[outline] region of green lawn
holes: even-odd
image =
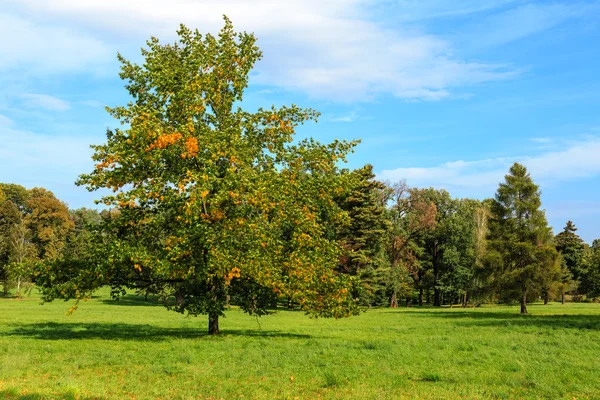
[[[345,320],[310,319],[299,312],[284,311],[258,320],[232,309],[221,322],[222,336],[205,337],[206,319],[185,317],[131,297],[117,304],[104,295],[82,304],[72,316],[64,315],[71,304],[59,302],[40,306],[37,299],[0,299],[0,399],[201,399],[270,398],[331,399],[341,398],[384,399],[480,399],[497,398],[600,399],[600,304],[532,305],[528,316],[518,316],[518,307],[486,307],[475,309],[379,309]]]

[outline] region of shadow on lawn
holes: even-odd
[[[162,306],[162,304],[158,302],[158,298],[150,296],[147,301],[143,296],[131,295],[126,295],[118,299],[103,299],[99,300],[99,302],[106,305],[127,306],[144,306],[148,307],[155,306]]]
[[[531,314],[522,315],[517,312],[492,312],[476,310],[455,310],[441,309],[434,311],[430,309],[416,312],[415,314],[424,315],[428,317],[439,318],[454,320],[460,325],[481,326],[516,326],[546,328],[554,329],[559,328],[584,329],[591,330],[600,330],[600,315],[571,315],[565,314],[543,315],[535,314],[535,308]]]
[[[31,393],[27,394],[21,394],[16,390],[2,390],[0,393],[0,399],[13,400],[46,400],[50,399],[73,400],[102,400],[105,398],[97,396],[90,396],[92,397],[78,395],[70,393],[62,394],[55,394],[50,396],[46,394]]]
[[[113,324],[105,323],[61,323],[49,322],[40,324],[24,324],[10,331],[8,335],[36,338],[34,339],[53,340],[92,339],[117,340],[148,341],[157,341],[166,340],[170,338],[188,339],[208,337],[205,327],[192,328],[167,328],[148,325],[141,325],[117,323]],[[296,334],[278,331],[258,330],[223,330],[221,336],[230,336],[299,338],[308,339],[311,335]]]

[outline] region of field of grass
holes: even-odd
[[[41,306],[35,297],[22,300],[0,298],[0,399],[262,399],[338,399],[342,398],[363,399],[600,399],[600,304],[530,305],[530,315],[520,317],[518,307],[447,308],[375,309],[360,316],[342,320],[310,319],[299,312],[285,311],[258,320],[233,309],[221,322],[222,336],[206,337],[206,317],[188,318],[133,297],[117,303],[103,293],[84,304],[71,317],[65,314],[70,305],[60,302]]]

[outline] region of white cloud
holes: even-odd
[[[97,198],[95,194],[87,194],[85,188],[77,188],[74,183],[80,173],[92,170],[93,166],[89,144],[103,140],[99,137],[91,137],[84,135],[47,135],[16,129],[11,120],[0,115],[0,172],[0,182],[12,182],[21,184],[27,187],[42,186],[54,191],[59,198],[73,200],[75,206],[93,205],[92,199]]]
[[[460,195],[477,195],[484,194],[491,195],[508,170],[511,164],[515,162],[523,163],[528,169],[535,182],[545,184],[600,175],[600,137],[591,137],[585,140],[565,144],[564,150],[544,153],[534,156],[506,157],[473,161],[461,161],[449,162],[438,166],[417,168],[400,168],[389,170],[384,170],[378,175],[380,179],[393,180],[406,179],[410,185],[421,187],[433,186],[450,190],[457,190]]]
[[[88,68],[95,72],[99,64],[103,64],[112,58],[112,52],[105,43],[81,31],[77,31],[52,24],[39,24],[26,19],[0,12],[0,41],[0,71],[18,71],[20,75],[24,73],[47,74],[74,71],[78,71]]]
[[[536,143],[545,144],[550,143],[552,142],[552,138],[546,137],[534,137],[536,138],[531,138],[530,140]]]
[[[0,115],[0,128],[3,126],[8,126],[14,122],[9,118],[1,114]]]
[[[537,33],[554,27],[574,16],[580,15],[585,13],[585,8],[580,4],[576,4],[568,5],[548,2],[539,4],[525,4],[485,18],[473,29],[469,31],[469,36],[465,40],[472,40],[476,46],[485,47],[502,45]]]
[[[239,0],[207,1],[177,0],[169,1],[123,0],[59,0],[51,2],[40,2],[36,0],[9,0],[20,9],[30,14],[78,27],[78,32],[70,35],[53,31],[54,36],[65,36],[52,41],[71,43],[70,47],[79,49],[83,43],[72,41],[91,42],[92,53],[106,53],[105,41],[93,38],[89,32],[96,32],[104,38],[119,42],[119,48],[129,49],[134,41],[137,46],[151,34],[170,41],[178,24],[182,22],[203,32],[217,31],[222,24],[222,15],[227,13],[237,28],[255,32],[264,51],[264,58],[257,67],[257,73],[253,78],[255,83],[304,92],[313,97],[347,102],[367,101],[380,94],[389,94],[407,99],[436,100],[446,97],[457,87],[513,77],[516,72],[503,66],[472,62],[454,57],[451,44],[435,36],[416,30],[409,24],[399,25],[392,28],[379,25],[368,19],[380,2],[375,0],[292,0],[288,1],[268,0],[245,1]],[[72,54],[64,61],[48,52],[35,58],[49,57],[55,63],[83,63]],[[23,54],[30,54],[30,47],[42,47],[33,40],[19,41],[19,48],[27,49]],[[23,30],[44,31],[38,26],[22,21],[28,28]],[[464,4],[464,13],[468,11],[474,4]]]
[[[34,108],[39,107],[51,111],[68,111],[71,107],[68,102],[55,97],[43,94],[24,94],[19,97],[24,98],[27,105]]]
[[[78,104],[84,105],[89,107],[96,108],[103,107],[104,105],[102,102],[94,100],[86,100],[82,101],[79,101]]]

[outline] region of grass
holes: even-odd
[[[374,309],[360,316],[342,320],[311,319],[298,312],[284,311],[258,320],[233,309],[221,322],[222,336],[206,337],[206,319],[185,317],[132,297],[118,304],[103,294],[83,304],[71,317],[65,314],[70,305],[60,302],[40,306],[37,299],[0,299],[0,398],[28,400],[55,399],[273,399],[341,399],[600,399],[600,304],[530,305],[530,315],[520,316],[517,307],[448,308]]]

